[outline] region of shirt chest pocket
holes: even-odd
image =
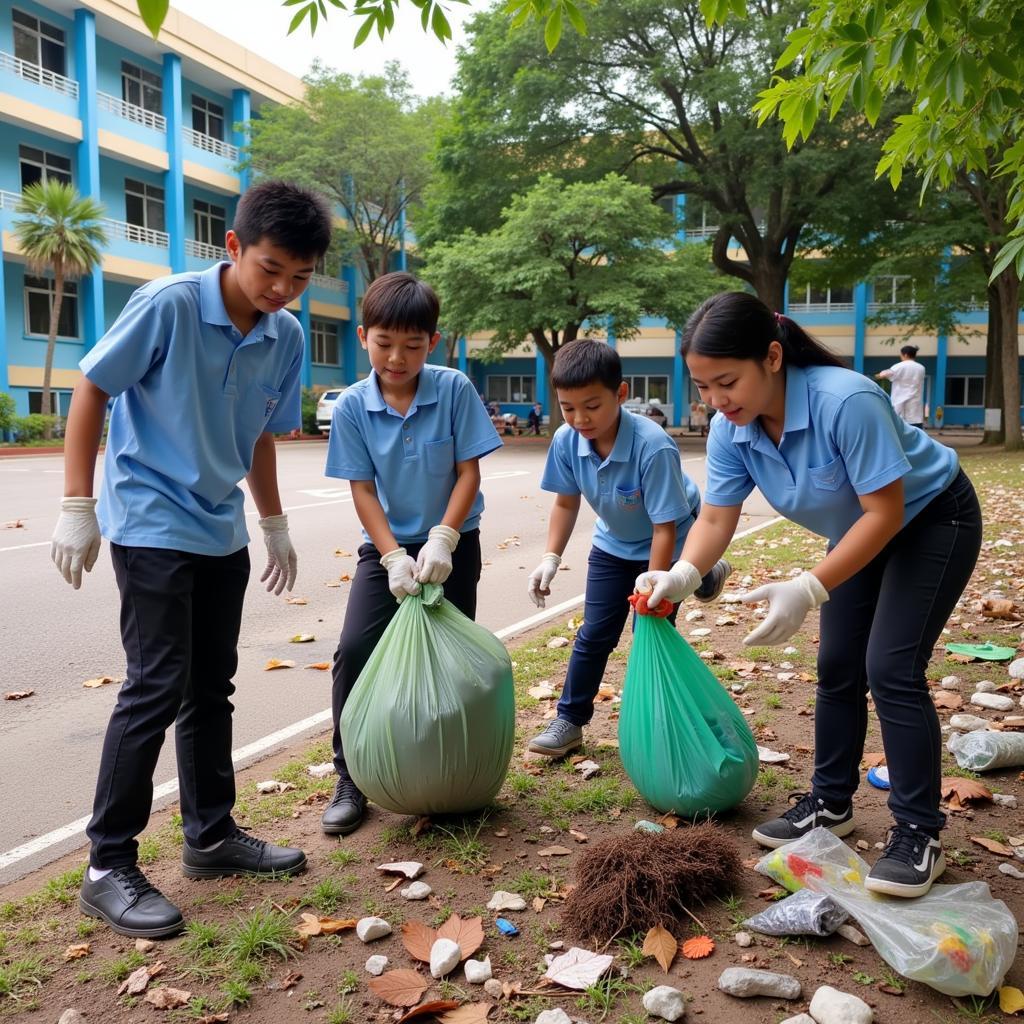
[[[616,485],[615,492],[616,505],[620,510],[627,511],[639,511],[643,507],[641,486],[636,485]]]
[[[848,479],[842,456],[838,456],[823,466],[809,469],[809,477],[816,488],[829,491],[836,491],[846,483]]]
[[[424,466],[429,474],[439,476],[448,476],[454,469],[454,436],[443,439],[425,443],[423,447],[423,456]]]
[[[253,384],[248,394],[246,404],[246,422],[261,432],[274,414],[282,395],[282,391],[263,384]]]

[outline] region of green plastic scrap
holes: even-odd
[[[1012,648],[998,646],[987,642],[980,644],[969,644],[953,643],[945,645],[945,650],[950,653],[963,655],[982,660],[993,661],[1002,661],[1012,659],[1017,651]]]

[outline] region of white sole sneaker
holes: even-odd
[[[756,827],[751,833],[751,837],[759,844],[770,849],[775,849],[803,838],[803,836],[794,836],[790,838],[773,837],[760,832]],[[857,826],[856,820],[852,818],[833,826],[824,826],[837,837],[842,838],[850,834]]]
[[[944,854],[940,852],[928,877],[920,883],[914,884],[896,882],[884,879],[872,878],[870,872],[864,882],[865,888],[872,892],[904,898],[916,898],[927,894],[936,880],[942,875],[946,867]]]

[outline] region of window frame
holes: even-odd
[[[24,334],[26,338],[48,340],[49,320],[55,291],[55,282],[52,277],[42,277],[26,274],[23,281]],[[74,326],[76,333],[72,335],[61,333],[59,323],[57,341],[81,342],[82,338],[78,304],[77,282],[65,280],[64,285],[64,294],[62,302],[61,317],[74,316]],[[48,298],[45,329],[41,332],[33,331],[31,317],[30,294],[46,294]]]
[[[322,366],[335,367],[341,367],[341,351],[339,325],[336,321],[320,318],[310,318],[310,341],[311,363]],[[335,358],[332,362],[325,357],[330,353],[325,349],[332,341],[335,352]]]
[[[166,190],[161,186],[153,185],[141,179],[126,178],[124,179],[125,199],[125,222],[142,229],[166,233]],[[128,202],[129,196],[141,200],[142,207],[143,223],[138,223],[130,219]],[[151,203],[160,207],[160,222],[159,226],[150,222]],[[159,196],[150,194],[151,190],[159,193]]]
[[[53,178],[64,182],[70,185],[74,185],[73,172],[73,162],[70,157],[35,146],[19,143],[18,152],[18,165],[22,191],[32,182],[26,183],[24,179],[24,167],[31,167],[38,168],[40,175],[37,181],[46,182]],[[50,159],[66,162],[67,170],[50,166]],[[25,154],[26,150],[41,154],[41,161]]]
[[[627,391],[626,402],[633,402],[638,401],[645,404],[649,404],[651,400],[650,395],[650,380],[657,380],[664,381],[665,399],[658,397],[658,402],[663,405],[671,403],[671,383],[668,374],[623,374],[623,381],[627,383]],[[644,381],[643,395],[638,400],[636,396],[635,382],[640,380]]]
[[[121,71],[122,100],[126,103],[154,114],[163,115],[163,81],[161,76],[150,70],[126,60],[121,60]],[[147,88],[156,92],[155,106],[149,106],[146,102]],[[129,98],[129,84],[134,84],[138,90],[139,101]],[[147,84],[147,76],[150,80]]]
[[[193,198],[193,207],[194,233],[196,242],[217,246],[223,248],[225,243],[227,228],[227,212],[226,207],[217,206],[209,200]],[[223,226],[218,239],[216,241],[213,229],[214,220],[219,220]],[[200,228],[201,223],[205,225],[207,237],[203,237],[204,232]],[[206,206],[206,210],[199,210],[200,205]],[[219,210],[219,216],[214,212]]]
[[[985,374],[947,374],[945,385],[944,406],[950,408],[985,408]],[[970,402],[970,386],[972,381],[980,381],[981,391],[980,402],[976,403]],[[961,392],[961,401],[954,402],[949,400],[949,390],[954,381],[959,384]]]
[[[193,93],[191,101],[192,117],[192,127],[194,131],[213,139],[223,142],[226,121],[224,107],[200,94]],[[210,123],[212,116],[220,121],[220,133],[217,134],[210,130]],[[206,127],[202,128],[196,127],[197,114]],[[214,112],[219,110],[219,114]]]
[[[536,374],[523,374],[507,373],[503,374],[488,375],[486,395],[488,401],[494,401],[500,404],[518,404],[531,405],[535,403],[536,389]],[[497,396],[494,391],[496,381],[504,381],[504,397]],[[513,388],[513,381],[518,381],[518,391]],[[511,397],[518,393],[527,396],[522,398]],[[529,381],[529,390],[524,386]]]
[[[12,48],[17,58],[63,77],[67,77],[67,34],[65,30],[36,16],[16,8],[12,8]],[[34,37],[35,43],[35,59],[18,55],[18,32]],[[58,67],[54,67],[44,62],[43,43],[44,39],[52,46],[60,48],[61,56]]]

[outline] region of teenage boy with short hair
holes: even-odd
[[[621,636],[638,574],[670,566],[676,560],[701,504],[697,486],[683,473],[677,446],[662,427],[621,407],[627,396],[620,357],[608,344],[591,339],[578,339],[558,351],[551,379],[565,420],[552,439],[540,486],[557,494],[549,523],[547,553],[529,578],[528,595],[538,607],[543,607],[577,519],[582,495],[598,514],[588,566],[583,623],[578,630],[555,720],[528,744],[531,752],[559,758],[582,746],[583,728],[593,716],[594,702],[609,656]],[[718,597],[731,570],[723,559],[707,574],[695,596],[706,602]]]
[[[93,846],[80,894],[80,910],[127,936],[162,937],[182,930],[182,913],[149,883],[137,866],[137,837],[149,819],[157,760],[167,728],[174,722],[184,835],[183,872],[188,877],[297,872],[306,865],[303,852],[263,842],[238,829],[230,813],[235,801],[230,700],[243,602],[250,569],[240,479],[247,478],[269,556],[260,580],[277,595],[294,584],[297,562],[279,497],[273,436],[301,425],[302,328],[284,307],[300,295],[331,240],[332,216],[326,201],[305,189],[269,180],[244,193],[226,243],[231,262],[154,281],[137,290],[104,338],[80,363],[84,376],[74,391],[65,437],[65,494],[50,553],[63,577],[77,589],[99,554],[101,534],[108,539],[121,600],[121,633],[128,671],[104,740],[92,818],[86,830]],[[108,400],[113,397],[98,514],[92,493],[95,462]]]
[[[326,475],[349,480],[355,509],[365,532],[346,608],[344,623],[334,659],[332,697],[334,763],[339,776],[333,799],[321,817],[326,834],[341,835],[354,831],[364,818],[365,798],[348,775],[338,721],[355,682],[405,596],[418,593],[422,583],[443,584],[445,597],[471,619],[475,617],[481,562],[479,523],[484,504],[480,489],[479,460],[502,445],[470,379],[457,370],[426,364],[438,341],[439,302],[431,288],[408,273],[396,272],[377,278],[365,292],[358,336],[373,369],[368,377],[345,390],[333,410]]]

